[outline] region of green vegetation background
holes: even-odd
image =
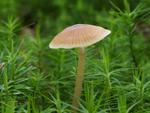
[[[150,0],[71,0],[1,0],[0,3],[0,113],[71,113],[71,103],[75,79],[76,73],[77,58],[77,53],[76,49],[68,50],[62,49],[54,50],[48,48],[49,43],[55,35],[66,27],[74,24],[81,23],[92,24],[101,26],[109,29],[113,32],[106,39],[86,49],[86,61],[85,76],[82,95],[80,103],[79,113],[150,113],[150,7]]]

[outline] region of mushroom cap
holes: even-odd
[[[72,48],[85,47],[89,46],[103,39],[109,34],[111,33],[111,31],[106,29],[105,28],[93,25],[85,24],[76,24],[74,25],[73,25],[64,29],[63,31],[56,35],[49,45],[50,48],[56,48],[54,49],[60,48],[64,48],[68,49]]]

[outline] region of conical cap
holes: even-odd
[[[105,28],[93,25],[83,24],[78,24],[71,26],[64,29],[63,31],[56,35],[49,45],[50,48],[64,48],[68,49],[72,48],[85,47],[89,46],[103,39],[109,34],[111,33],[111,31],[106,29]]]

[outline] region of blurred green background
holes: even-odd
[[[150,6],[150,0],[71,0],[0,0],[0,113],[71,113],[71,104],[76,72],[76,67],[78,58],[76,49],[67,50],[63,49],[54,50],[49,48],[48,45],[55,35],[67,27],[71,25],[80,23],[85,24],[91,24],[101,26],[112,31],[110,35],[106,39],[91,46],[86,49],[86,59],[85,76],[82,95],[80,103],[79,113],[150,113]]]
[[[110,17],[110,11],[114,9],[112,3],[122,10],[126,10],[126,6],[124,6],[125,1],[123,0],[92,0],[94,1],[88,0],[77,0],[73,1],[65,0],[62,1],[58,0],[41,0],[43,1],[35,0],[30,1],[24,0],[1,0],[0,5],[1,10],[0,11],[0,15],[1,19],[5,19],[9,17],[7,16],[12,16],[16,18],[19,18],[23,25],[38,24],[36,23],[41,24],[42,28],[44,29],[43,32],[49,33],[53,33],[69,25],[71,25],[77,23],[87,23],[104,25],[108,24],[107,19],[106,20],[108,14]],[[129,0],[130,8],[132,10],[140,3],[144,3],[148,8],[150,4],[149,0]]]

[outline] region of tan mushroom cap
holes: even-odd
[[[105,28],[93,25],[83,24],[78,24],[71,26],[64,29],[63,31],[56,35],[49,45],[50,48],[69,48],[67,49],[71,48],[86,47],[91,45],[103,39],[109,34],[111,33],[111,31],[106,29]]]

